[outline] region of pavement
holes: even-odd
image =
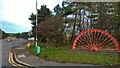
[[[24,49],[27,47],[24,45],[16,48],[15,49],[13,52],[13,53],[15,57],[15,61],[18,63],[28,67],[36,67],[34,68],[39,67],[45,68],[46,66],[47,68],[52,67],[50,68],[56,67],[54,68],[59,67],[59,68],[63,67],[61,68],[65,67],[66,68],[68,66],[70,68],[70,67],[75,68],[86,67],[84,68],[88,67],[89,68],[89,67],[94,68],[95,67],[96,68],[100,67],[101,68],[101,66],[88,64],[80,64],[66,63],[60,63],[56,62],[48,61],[41,59],[40,58],[36,56],[31,54],[31,53]],[[103,66],[102,68],[109,68],[111,67],[107,67]]]

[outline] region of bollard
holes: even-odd
[[[28,42],[27,47],[30,47],[31,45],[31,43],[29,43]]]
[[[37,45],[36,48],[36,55],[37,57],[40,53],[40,46]]]

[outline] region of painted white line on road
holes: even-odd
[[[17,49],[21,49],[22,50],[26,48],[15,48]]]
[[[21,55],[17,55],[18,59],[19,58],[27,57],[23,54]]]

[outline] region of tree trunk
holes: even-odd
[[[73,27],[72,35],[71,38],[71,42],[74,37],[76,24],[77,19],[77,15],[75,13],[75,21]]]

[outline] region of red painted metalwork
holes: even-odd
[[[82,33],[78,35],[74,41],[72,49],[74,49],[78,46],[80,46],[81,49],[85,49],[93,51],[98,51],[104,49],[108,49],[112,48],[116,50],[117,51],[119,51],[120,49],[118,43],[114,37],[109,33],[103,30],[97,29],[91,29],[89,30],[83,31]]]

